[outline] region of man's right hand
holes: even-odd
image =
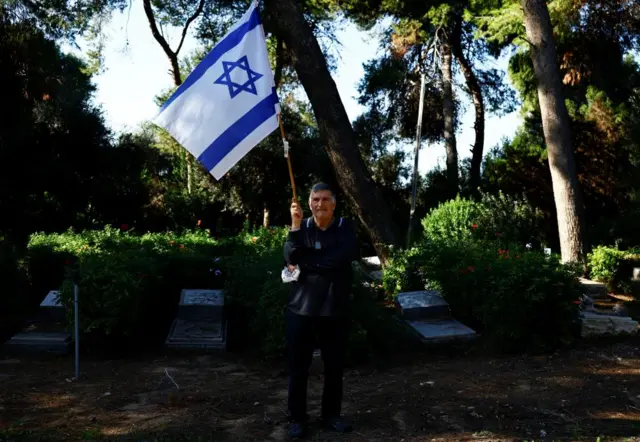
[[[293,201],[290,208],[291,218],[292,220],[291,225],[292,229],[299,229],[301,225],[303,214],[301,206],[300,206],[297,202]]]

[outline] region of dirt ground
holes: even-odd
[[[368,365],[348,370],[345,379],[344,413],[355,423],[355,432],[344,437],[325,432],[314,422],[310,438],[314,440],[397,441],[536,440],[640,441],[640,347],[634,342],[604,344],[537,357],[493,357],[465,354],[443,356],[423,353],[383,371]],[[73,381],[73,358],[45,359],[0,359],[0,440],[116,440],[203,441],[284,440],[286,430],[286,373],[280,368],[269,367],[230,356],[175,355],[104,361],[82,361],[82,380]],[[322,386],[321,365],[318,361],[312,370],[309,388],[310,414],[317,416]]]

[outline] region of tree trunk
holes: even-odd
[[[269,208],[265,205],[263,211],[263,226],[264,228],[268,228],[270,225],[270,212]]]
[[[454,119],[455,107],[453,99],[452,76],[452,50],[447,30],[441,33],[441,48],[442,63],[441,68],[442,72],[443,92],[444,139],[447,158],[447,175],[451,197],[455,197],[458,192],[458,182],[459,178],[458,167],[458,159],[455,134],[454,125]]]
[[[294,67],[311,103],[319,128],[322,142],[335,170],[336,176],[342,189],[368,233],[379,257],[383,263],[387,263],[388,255],[387,245],[398,245],[396,228],[389,208],[366,166],[358,149],[353,130],[335,84],[326,65],[326,61],[317,40],[299,8],[294,0],[265,0],[269,23],[276,29],[278,36],[282,38],[292,58]]]
[[[171,67],[171,73],[174,84],[177,87],[182,84],[182,80],[179,63],[178,56],[186,37],[187,33],[189,27],[199,15],[203,12],[205,0],[200,0],[193,14],[187,20],[183,28],[180,42],[176,50],[172,50],[168,43],[158,28],[151,3],[151,0],[143,0],[143,7],[153,36],[165,53],[169,60]],[[188,194],[191,194],[192,186],[192,155],[187,151],[186,156],[187,182],[187,188]]]
[[[464,55],[462,44],[462,20],[460,16],[456,21],[454,32],[452,36],[452,42],[453,52],[459,65],[464,75],[467,87],[472,97],[475,111],[475,120],[474,124],[475,138],[472,154],[469,184],[472,194],[476,194],[480,185],[481,179],[481,168],[484,148],[485,126],[485,111],[482,93],[480,85],[471,65]]]
[[[562,261],[584,263],[586,248],[584,236],[584,225],[583,210],[576,168],[572,150],[572,142],[570,130],[570,121],[564,100],[552,27],[547,6],[544,0],[521,0],[521,5],[524,11],[524,19],[527,38],[531,46],[530,51],[535,73],[544,134],[547,148],[557,215]]]

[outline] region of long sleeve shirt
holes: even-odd
[[[345,314],[350,293],[352,278],[351,262],[358,258],[358,249],[354,225],[351,221],[340,218],[336,220],[325,230],[318,228],[311,217],[303,220],[299,230],[289,232],[284,248],[284,257],[287,264],[298,265],[301,273],[297,281],[292,283],[290,296],[287,307],[294,313],[309,316],[340,316]]]

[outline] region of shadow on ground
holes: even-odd
[[[640,440],[640,353],[637,343],[617,342],[534,357],[499,357],[459,356],[455,358],[425,354],[418,355],[410,363],[383,370],[365,366],[348,370],[345,381],[344,411],[355,422],[356,432],[343,437],[323,432],[319,425],[313,427],[312,440],[386,441],[543,440]],[[227,441],[284,440],[286,428],[286,375],[280,367],[270,367],[228,356],[171,355],[123,360],[83,361],[83,379],[72,382],[73,362],[71,358],[49,359],[0,359],[0,440],[48,440]],[[309,388],[310,413],[317,415],[322,387],[321,366],[313,368]]]

